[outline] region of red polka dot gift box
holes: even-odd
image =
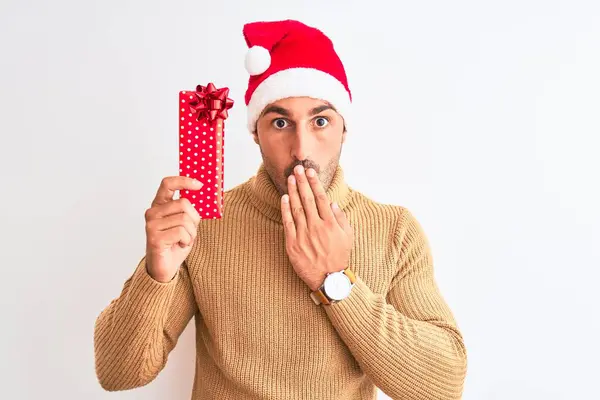
[[[228,96],[229,88],[217,88],[210,82],[207,86],[197,85],[196,90],[179,91],[179,175],[192,177],[204,184],[201,190],[183,190],[179,193],[181,198],[187,198],[198,212],[202,219],[219,219],[223,217],[224,165],[224,125],[228,115],[228,111],[233,105],[233,101]]]

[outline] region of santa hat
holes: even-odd
[[[250,132],[255,132],[256,122],[264,108],[271,103],[284,98],[305,96],[328,101],[344,119],[345,126],[348,127],[348,117],[352,99],[343,65],[335,51],[332,41],[321,31],[294,20],[255,22],[245,24],[243,30],[244,37],[249,48],[245,60],[245,66],[250,76],[245,98],[248,115],[247,123]]]

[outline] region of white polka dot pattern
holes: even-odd
[[[193,98],[190,91],[179,91],[179,175],[195,178],[205,185],[198,191],[180,191],[180,198],[188,198],[203,219],[219,219],[223,217],[224,166],[224,121],[218,118],[213,121],[206,119],[196,120],[197,114],[191,112],[188,103]]]

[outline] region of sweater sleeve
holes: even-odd
[[[96,375],[102,387],[109,391],[126,390],[146,385],[154,379],[166,364],[168,355],[175,346],[181,334],[198,310],[193,291],[187,266],[184,262],[171,282],[164,283],[154,280],[148,273],[146,267],[146,258],[143,257],[131,276],[126,280],[119,297],[113,300],[100,314],[95,321],[94,336],[95,365]]]
[[[409,210],[404,208],[395,242],[400,248],[398,269],[391,282],[386,296],[373,292],[359,276],[349,296],[342,301],[324,307],[329,318],[362,369],[384,393],[394,399],[461,399],[467,366],[467,357],[464,342],[451,311],[442,296],[434,279],[432,257],[428,241],[421,226]]]

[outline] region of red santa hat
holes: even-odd
[[[284,98],[305,96],[328,101],[344,119],[345,126],[348,127],[348,117],[352,99],[345,71],[330,39],[321,31],[294,20],[255,22],[245,24],[243,30],[244,37],[249,48],[245,60],[245,67],[250,75],[249,82],[245,97],[248,115],[247,125],[251,133],[256,130],[256,122],[264,108],[271,103]]]

